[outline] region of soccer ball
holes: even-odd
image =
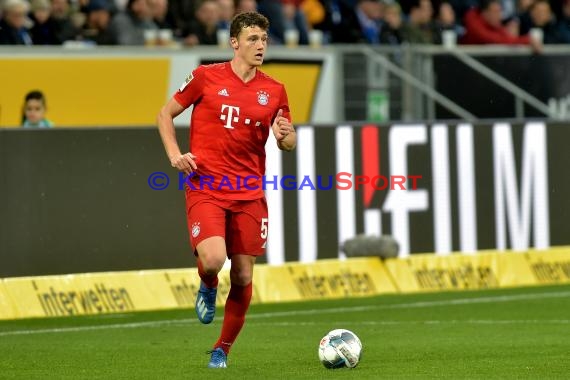
[[[319,359],[324,366],[329,369],[347,367],[352,368],[356,367],[360,360],[362,351],[362,345],[360,340],[357,335],[350,331],[345,329],[335,329],[326,334],[320,341],[318,352]]]

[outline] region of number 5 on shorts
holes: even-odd
[[[260,236],[262,239],[266,239],[268,234],[268,218],[262,218],[261,221],[261,232]]]

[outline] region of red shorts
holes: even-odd
[[[232,200],[218,199],[199,191],[185,190],[187,218],[191,246],[195,254],[197,245],[206,238],[219,236],[225,239],[228,258],[233,254],[243,254],[255,256],[263,255],[265,251],[268,228],[268,211],[265,197],[253,200]]]

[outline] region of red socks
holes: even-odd
[[[213,348],[221,347],[227,355],[232,345],[235,341],[241,330],[245,322],[245,315],[249,307],[252,295],[252,284],[251,282],[246,286],[240,286],[232,283],[225,305],[225,310],[223,323],[220,337]],[[197,262],[198,266],[198,273],[200,278],[207,288],[216,288],[218,285],[218,279],[217,275],[209,275],[205,273],[201,262],[198,258]]]
[[[217,275],[210,275],[204,272],[203,266],[200,259],[198,258],[197,262],[198,268],[198,273],[200,278],[207,288],[217,288],[218,284],[218,279]]]
[[[232,345],[243,327],[245,320],[245,315],[248,309],[252,295],[252,284],[251,282],[246,286],[240,286],[232,284],[225,306],[225,310],[223,324],[221,334],[214,347],[221,347],[227,355],[228,354]]]

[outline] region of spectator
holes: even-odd
[[[27,14],[29,10],[29,4],[23,0],[6,0],[3,7],[2,19],[0,21],[0,45],[32,45],[33,43],[28,28],[30,21],[27,17]]]
[[[562,13],[561,24],[563,28],[563,29],[566,33],[570,33],[570,0],[564,0],[562,7]]]
[[[439,4],[438,11],[436,17],[435,24],[435,28],[434,43],[438,44],[442,44],[442,33],[445,31],[453,31],[459,40],[465,33],[465,29],[460,25],[456,22],[455,11],[448,1],[444,1]]]
[[[466,32],[460,42],[464,44],[498,44],[521,45],[531,45],[535,51],[539,51],[540,47],[535,41],[531,41],[528,35],[523,36],[515,35],[505,27],[503,25],[501,19],[501,4],[499,0],[483,0],[480,7],[472,9],[466,13],[464,21]]]
[[[361,0],[357,4],[356,11],[356,15],[359,22],[360,29],[364,37],[366,42],[373,44],[378,44],[380,41],[380,32],[383,14],[383,3],[379,1]]]
[[[129,0],[126,12],[120,12],[114,16],[109,27],[113,36],[120,45],[145,45],[145,40],[144,34],[145,30],[158,30],[157,26],[152,19],[152,15],[148,0]]]
[[[518,3],[517,13],[516,17],[519,21],[519,32],[524,31],[528,32],[532,27],[532,23],[530,17],[530,13],[529,11],[531,6],[534,2],[534,0],[520,0]],[[525,32],[520,34],[526,34]]]
[[[380,1],[374,0],[358,0],[355,7],[350,0],[332,0],[330,4],[331,38],[331,43],[379,43],[382,17],[383,11],[383,5]]]
[[[175,20],[169,9],[169,0],[149,0],[149,4],[151,11],[152,17],[154,22],[158,27],[160,29],[166,29],[175,30]]]
[[[259,0],[257,4],[258,10],[260,13],[267,17],[270,23],[269,29],[270,43],[284,43],[284,34],[286,27],[286,21],[281,0]]]
[[[173,27],[174,35],[179,38],[182,37],[183,33],[190,29],[190,25],[193,21],[195,17],[194,15],[196,10],[197,0],[169,0],[168,2],[169,14],[173,15],[173,20],[174,24]]]
[[[116,45],[118,41],[114,33],[110,30],[111,12],[110,5],[107,0],[91,0],[85,9],[86,15],[86,22],[83,33],[83,38],[88,41],[91,41],[97,45]]]
[[[480,2],[479,0],[447,0],[452,7],[457,20],[461,25],[461,20],[463,20],[466,12],[473,8],[478,6]],[[521,1],[533,1],[531,0],[518,0]]]
[[[217,45],[217,28],[220,21],[220,10],[218,2],[215,0],[203,0],[198,6],[195,15],[195,20],[191,23],[188,31],[183,36],[184,40],[183,41],[186,46],[205,45]]]
[[[325,19],[325,4],[318,0],[302,0],[301,4],[301,8],[307,20],[307,22],[311,29],[315,29],[319,25],[323,23]]]
[[[30,31],[32,39],[34,45],[60,45],[63,41],[59,40],[57,32],[57,23],[51,16],[51,3],[47,0],[33,0],[31,8],[31,17],[34,24]]]
[[[344,16],[341,12],[341,7],[339,4],[340,0],[306,0],[302,7],[305,11],[309,22],[311,24],[313,29],[317,29],[323,31],[323,43],[330,43],[332,39],[332,31],[335,25],[340,23],[340,22]],[[343,6],[345,13],[351,9],[345,6]],[[313,4],[315,1],[319,3],[321,8]],[[353,0],[342,0],[348,2]]]
[[[253,12],[257,11],[257,1],[255,0],[234,0],[235,12],[235,14],[237,14],[245,12]]]
[[[76,40],[77,36],[81,34],[81,30],[85,21],[85,18],[83,14],[72,10],[69,0],[51,0],[51,16],[56,26],[56,31],[57,39],[62,42],[70,40]]]
[[[530,22],[527,29],[521,29],[521,34],[526,34],[533,28],[537,28],[543,30],[543,44],[553,44],[570,43],[570,36],[562,24],[557,22],[548,0],[535,0],[533,4],[529,7],[528,16]]]
[[[236,5],[234,0],[217,0],[220,12],[220,21],[218,25],[218,29],[229,30],[231,23],[232,19],[236,13]]]
[[[46,101],[44,94],[41,91],[35,90],[28,93],[25,98],[22,116],[22,126],[25,128],[49,128],[53,127],[53,123],[46,118],[45,114],[47,110]]]
[[[299,33],[299,43],[303,45],[308,45],[308,35],[309,25],[307,21],[306,17],[301,7],[303,0],[281,0],[284,19],[285,29],[296,29]]]
[[[402,13],[400,5],[396,1],[386,4],[384,11],[384,24],[382,27],[380,34],[380,43],[390,45],[400,45],[403,41],[401,29],[403,24]]]
[[[128,0],[112,0],[113,4],[108,4],[112,6],[111,7],[112,14],[116,13],[117,12],[126,11],[128,3]]]
[[[529,10],[531,5],[533,4],[534,0],[519,0],[517,3],[517,14],[519,15],[528,11]]]
[[[435,41],[435,27],[432,20],[433,14],[433,7],[430,0],[415,0],[411,2],[407,21],[402,28],[402,34],[404,41],[414,44],[433,44]]]
[[[501,4],[502,14],[502,19],[505,20],[516,18],[518,11],[518,1],[516,0],[500,0]]]

